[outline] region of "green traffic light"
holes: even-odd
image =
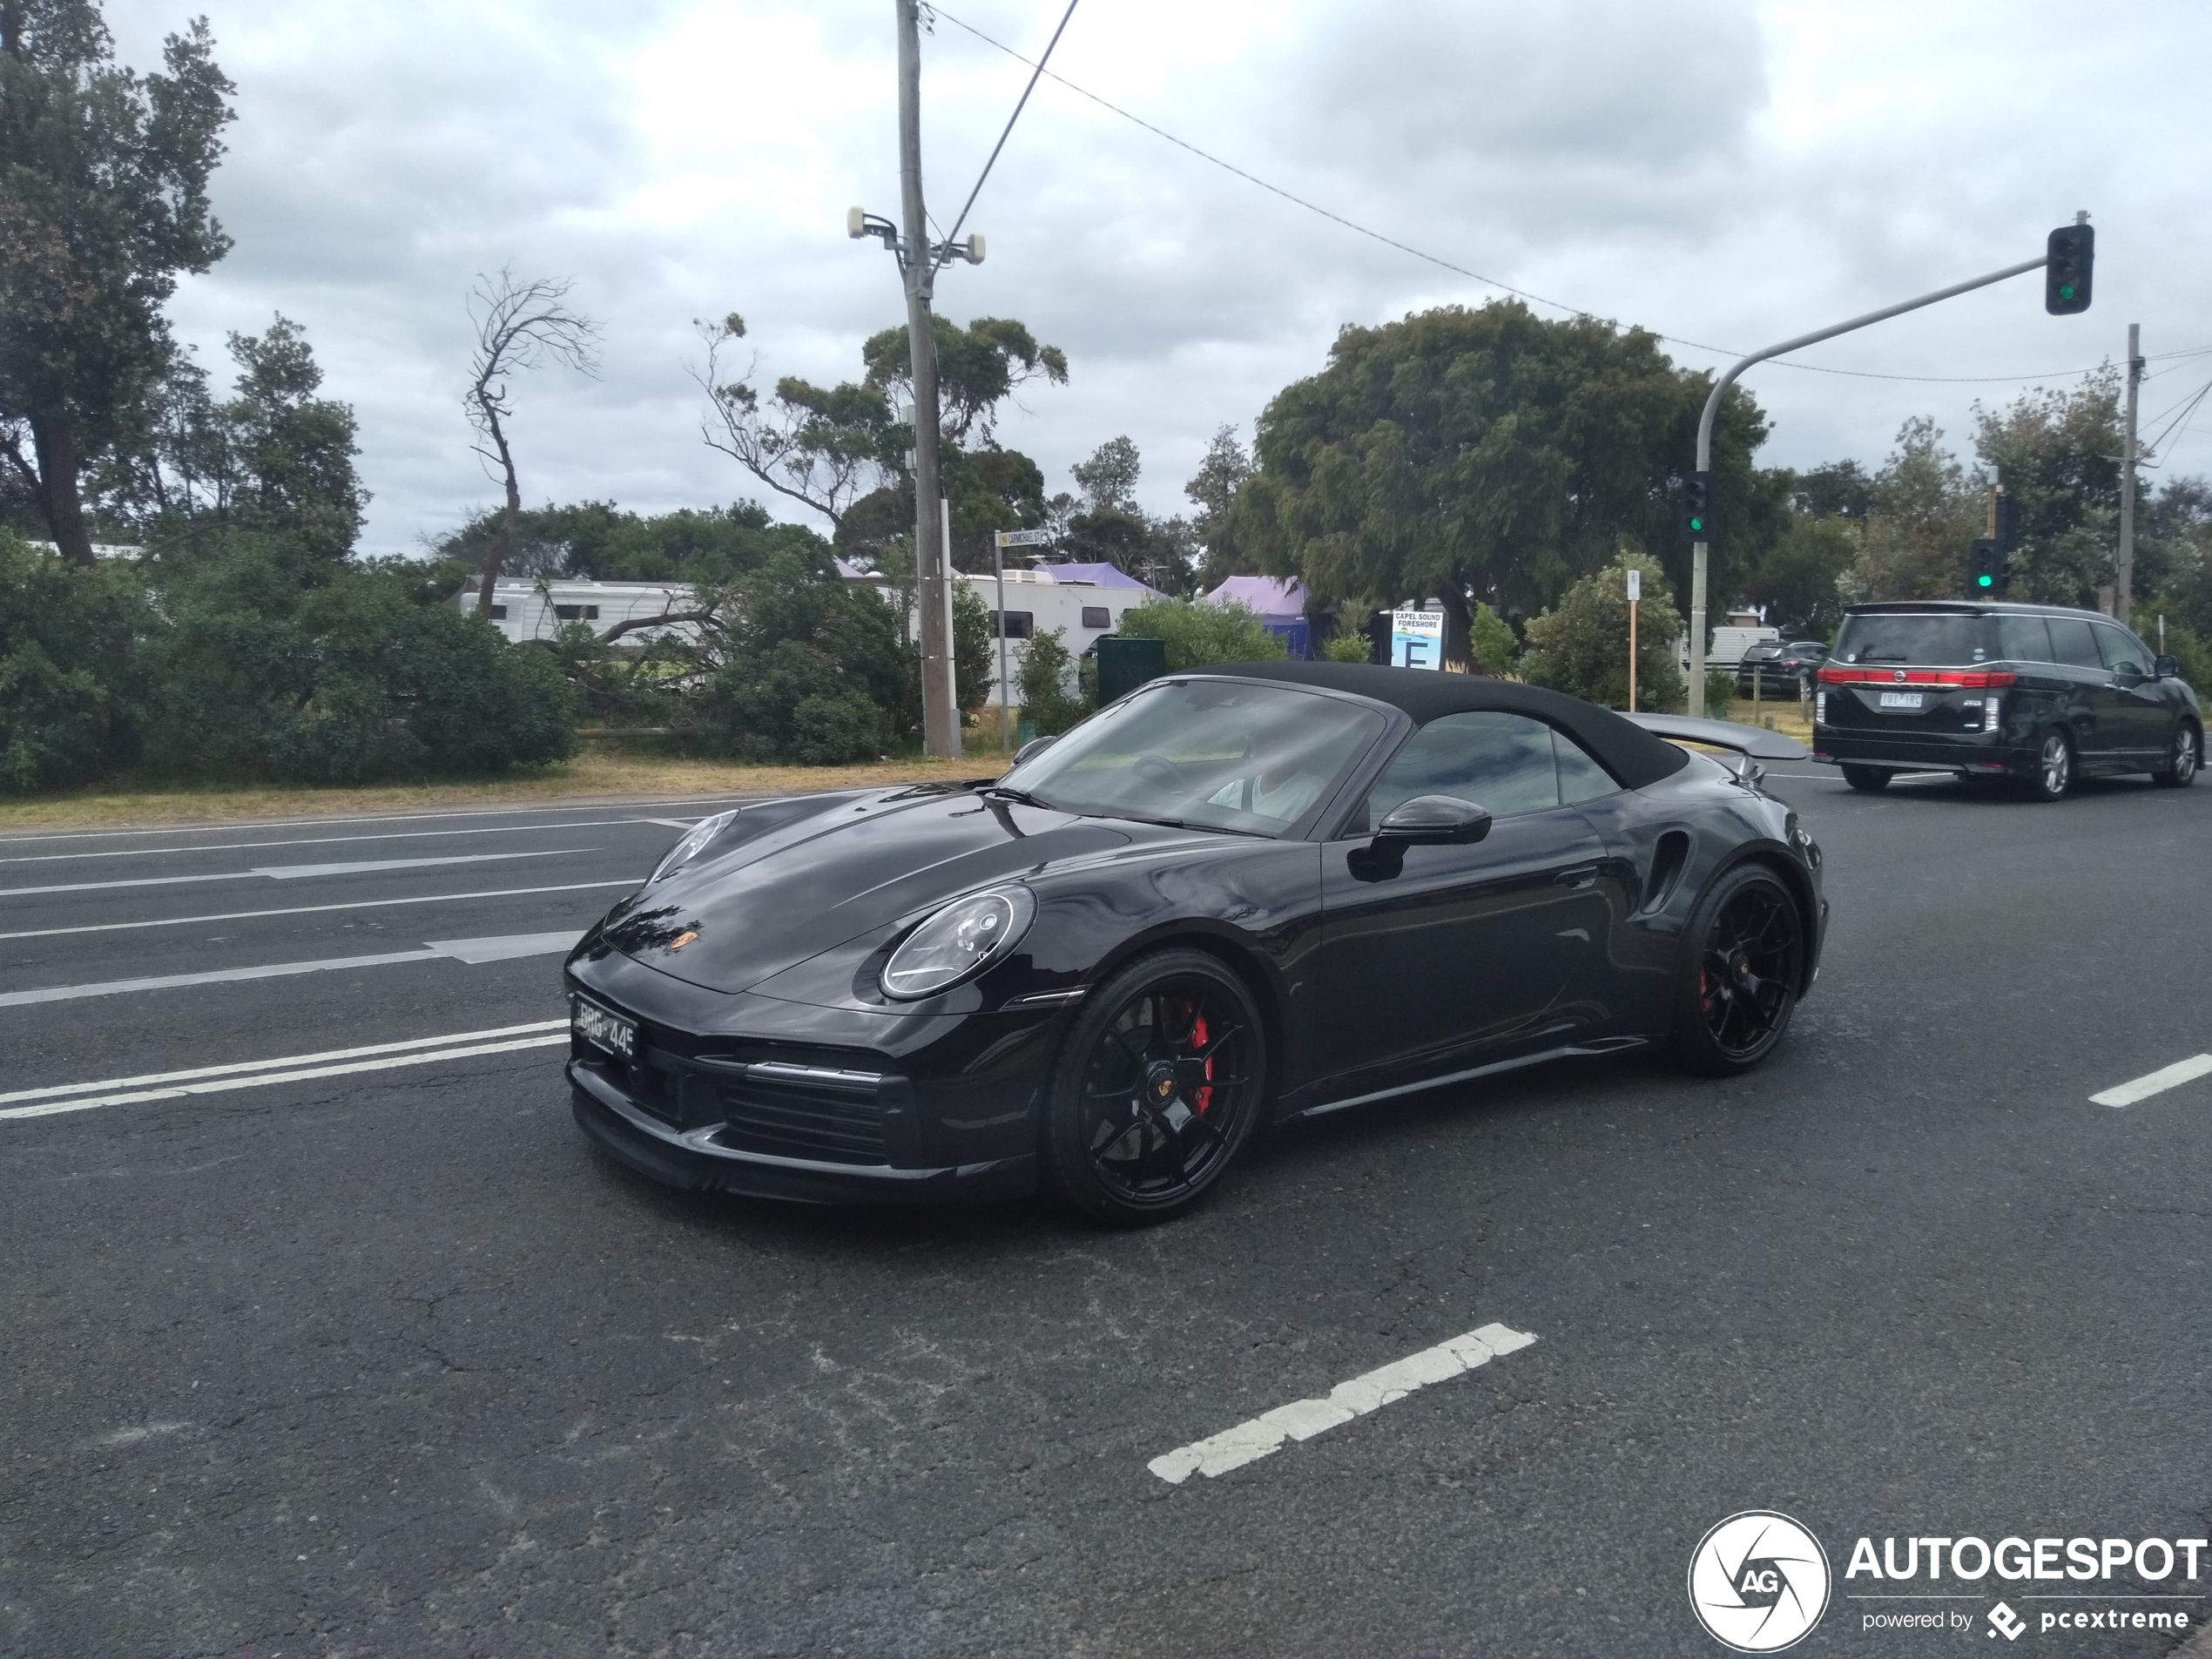
[[[2071,301],[2075,296],[2075,287],[2070,284],[2062,284],[2059,289],[2060,297],[2063,300]]]
[[[1993,576],[1984,574],[1977,577],[1978,587],[1987,588],[1993,586]]]
[[[1703,529],[1703,518],[1692,517],[1689,521],[1689,527],[1693,532],[1702,532]]]

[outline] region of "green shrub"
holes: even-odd
[[[875,759],[919,725],[919,653],[900,638],[898,612],[874,592],[844,582],[829,568],[826,551],[785,550],[739,580],[725,657],[694,708],[698,731],[711,745],[743,760],[833,764]]]
[[[1354,632],[1340,632],[1328,640],[1324,646],[1324,654],[1326,660],[1338,663],[1365,664],[1371,660],[1372,648],[1371,641],[1364,634]]]
[[[1658,562],[1639,553],[1624,553],[1614,565],[1574,583],[1554,607],[1527,623],[1527,647],[1520,659],[1521,674],[1530,683],[1559,690],[1608,706],[1626,705],[1629,610],[1624,572],[1632,566],[1642,571],[1637,644],[1638,706],[1648,711],[1679,707],[1685,695],[1683,676],[1674,657],[1674,641],[1684,626]]]
[[[1282,638],[1268,631],[1258,616],[1243,605],[1204,604],[1160,598],[1127,610],[1120,617],[1115,631],[1122,637],[1160,638],[1164,644],[1167,671],[1177,673],[1215,664],[1282,659],[1287,653]]]
[[[81,783],[132,757],[138,742],[135,721],[140,696],[133,652],[134,637],[152,620],[131,569],[110,563],[83,570],[51,554],[36,550],[10,532],[0,531],[0,791],[18,792]]]
[[[1038,735],[1058,735],[1079,722],[1089,710],[1080,692],[1069,690],[1069,680],[1074,678],[1074,662],[1065,645],[1064,631],[1057,630],[1035,636],[1028,641],[1015,685],[1024,715]]]
[[[1477,602],[1469,624],[1470,666],[1475,671],[1494,676],[1503,674],[1512,666],[1519,647],[1512,626],[1488,604]]]

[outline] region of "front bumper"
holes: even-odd
[[[721,1125],[680,1128],[644,1109],[600,1066],[589,1060],[572,1060],[567,1068],[576,1121],[590,1139],[624,1164],[654,1179],[680,1189],[815,1203],[954,1203],[1025,1196],[1035,1190],[1035,1154],[1024,1154],[970,1164],[933,1168],[835,1162],[775,1154],[726,1144]]]

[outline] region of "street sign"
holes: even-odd
[[[1626,572],[1627,597],[1631,604],[1639,602],[1641,596],[1641,570],[1631,567]]]
[[[1050,545],[1053,539],[1050,530],[1042,529],[998,531],[996,535],[996,543],[1001,549]]]
[[[1396,666],[1435,671],[1442,669],[1445,614],[1440,610],[1399,610],[1392,611],[1391,664]]]

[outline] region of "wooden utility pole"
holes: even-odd
[[[954,758],[960,753],[960,732],[955,695],[941,476],[938,381],[931,308],[937,264],[925,208],[921,164],[918,0],[894,0],[898,23],[899,123],[906,287],[914,388],[915,536],[922,658],[921,668],[925,752],[933,758]]]
[[[2115,617],[2122,624],[2129,624],[2132,596],[2138,442],[2137,421],[2139,387],[2144,362],[2140,352],[2140,324],[2130,323],[2128,333],[2128,368],[2125,413],[2124,462],[2121,498]]]

